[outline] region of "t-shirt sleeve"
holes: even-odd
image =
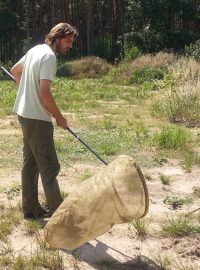
[[[22,66],[24,66],[25,60],[26,59],[26,55],[25,55],[16,63]]]
[[[56,71],[56,57],[53,55],[47,55],[49,56],[45,57],[41,63],[40,72],[40,79],[44,79],[53,81],[55,79]]]

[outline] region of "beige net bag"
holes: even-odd
[[[119,157],[87,180],[82,183],[73,191],[72,191],[52,216],[44,229],[44,234],[47,241],[52,247],[59,248],[64,248],[72,250],[106,232],[115,224],[125,223],[142,217],[147,213],[149,201],[147,187],[142,173],[140,169],[134,161],[132,157],[123,155]]]

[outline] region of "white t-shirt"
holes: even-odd
[[[19,60],[18,63],[23,66],[23,70],[21,78],[17,95],[14,106],[13,111],[19,115],[26,118],[35,119],[51,122],[51,114],[46,110],[42,104],[39,94],[40,84],[40,79],[45,79],[53,81],[55,79],[56,69],[56,57],[54,53],[50,47],[45,44],[41,44],[43,45],[38,45],[29,50],[26,55]]]

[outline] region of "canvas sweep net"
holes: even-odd
[[[149,201],[148,192],[144,177],[140,169],[131,156],[122,155],[88,179],[83,182],[73,191],[72,191],[59,207],[50,219],[44,229],[44,234],[47,241],[52,247],[72,250],[97,237],[108,231],[114,224],[126,223],[145,216],[148,211]]]

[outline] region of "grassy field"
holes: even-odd
[[[175,160],[186,174],[192,172],[193,168],[199,168],[200,163],[199,148],[200,138],[199,121],[200,117],[199,80],[199,64],[193,60],[185,58],[179,58],[170,54],[160,54],[153,56],[142,56],[131,62],[125,62],[113,67],[109,66],[109,71],[101,76],[92,78],[91,73],[87,77],[87,72],[81,73],[76,79],[77,73],[73,70],[76,76],[68,78],[58,77],[53,85],[53,94],[59,106],[68,119],[70,127],[103,158],[109,163],[121,154],[132,155],[144,170],[146,179],[152,181],[148,173],[153,168],[164,166],[170,160]],[[1,205],[0,234],[0,269],[80,269],[128,269],[197,270],[191,263],[179,260],[172,263],[173,259],[166,256],[157,256],[154,260],[154,269],[148,261],[135,260],[130,269],[128,264],[120,265],[115,262],[102,258],[97,262],[94,268],[85,268],[81,264],[78,251],[72,252],[68,258],[57,250],[52,249],[40,237],[42,226],[41,221],[23,221],[19,204],[13,206],[12,200],[19,199],[21,187],[17,178],[18,182],[7,187],[0,184],[0,194],[4,194],[9,199],[10,205],[6,206],[2,201]],[[199,190],[197,186],[191,197],[175,195],[165,196],[165,203],[173,209],[178,209],[186,205],[186,212],[169,216],[163,216],[159,223],[155,216],[130,223],[129,228],[141,242],[148,237],[154,237],[150,227],[157,224],[159,233],[153,234],[156,239],[162,238],[199,237],[200,229],[200,215],[198,211],[188,217],[189,206],[198,204],[200,196],[198,194]],[[11,113],[17,89],[15,83],[7,80],[0,80],[0,169],[3,177],[7,177],[14,171],[20,171],[21,163],[22,138],[16,117]],[[62,170],[60,175],[65,176],[68,169],[73,167],[77,162],[85,167],[79,176],[79,182],[84,181],[94,173],[87,167],[90,163],[97,169],[101,162],[68,132],[60,129],[55,126],[55,137],[56,147]],[[29,237],[36,237],[37,241],[36,251],[28,255],[16,255],[9,240],[15,228],[22,228]],[[173,186],[174,179],[169,175],[161,173],[158,180],[160,187]],[[63,265],[66,260],[70,261],[70,268]],[[74,68],[78,66],[77,62]]]

